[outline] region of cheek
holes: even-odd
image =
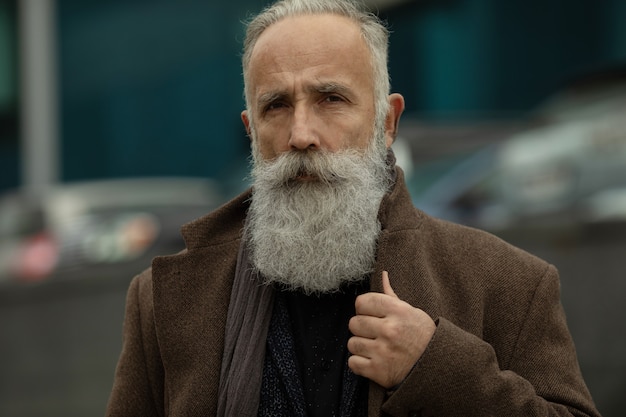
[[[362,132],[364,133],[358,137],[360,138],[355,139],[354,145],[353,146],[358,149],[363,150],[367,149],[370,144],[372,140],[372,132],[368,131],[366,132]]]
[[[255,157],[260,157],[265,160],[269,160],[274,158],[284,151],[289,149],[283,149],[284,147],[279,146],[278,141],[267,139],[272,137],[270,136],[257,136],[253,140],[252,145],[252,149],[255,154]]]
[[[262,125],[258,126],[254,124],[251,124],[251,132],[250,134],[252,151],[255,157],[260,157],[266,160],[274,158],[281,152],[280,139],[280,132],[278,132],[266,125]]]
[[[344,148],[365,149],[369,146],[374,135],[375,125],[375,113],[373,108],[360,108],[353,113],[345,115],[335,120],[334,128],[329,133],[338,138],[341,131],[342,142],[340,146]]]
[[[373,128],[368,128],[366,123],[362,123],[357,126],[353,126],[351,129],[347,129],[347,132],[345,136],[345,142],[342,147],[345,148],[350,148],[363,150],[367,149],[371,142],[373,137]]]
[[[265,159],[273,158],[284,152],[289,150],[289,133],[283,129],[272,126],[268,126],[261,128],[257,131],[256,139],[258,146],[260,152]]]
[[[270,157],[269,152],[267,145],[263,142],[255,135],[251,141],[251,149],[254,157],[262,160],[266,160]]]

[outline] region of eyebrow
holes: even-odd
[[[322,82],[324,83],[315,84],[308,87],[307,89],[309,92],[324,93],[326,94],[331,93],[338,93],[344,95],[350,95],[351,89],[347,86],[339,83],[333,82]]]
[[[306,91],[309,93],[320,94],[324,94],[335,93],[347,96],[352,96],[351,90],[348,86],[335,82],[320,82],[322,83],[312,84],[306,87]],[[260,106],[263,106],[270,103],[284,99],[290,95],[287,91],[277,90],[279,91],[269,91],[260,95],[257,101]]]
[[[286,92],[271,91],[268,92],[264,93],[259,96],[257,101],[259,106],[262,107],[266,105],[276,101],[284,98],[288,96]]]

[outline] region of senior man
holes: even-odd
[[[560,302],[558,274],[554,267],[484,232],[434,219],[413,207],[401,173],[390,150],[405,103],[401,94],[390,94],[387,66],[388,32],[377,18],[347,0],[282,0],[266,9],[248,24],[243,57],[246,109],[240,115],[251,139],[253,188],[224,206],[183,228],[187,249],[180,254],[155,259],[152,266],[133,280],[128,293],[122,350],[107,411],[108,416],[446,416],[598,416],[582,377]]]

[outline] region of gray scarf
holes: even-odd
[[[271,286],[264,285],[249,263],[246,234],[244,231],[238,255],[236,269],[227,317],[224,349],[221,369],[218,402],[218,417],[232,416],[243,417],[256,417],[258,412],[259,398],[261,389],[267,337],[273,308],[274,292]],[[391,185],[396,182],[395,156],[390,148],[387,154],[387,163],[390,169]]]
[[[245,232],[239,250],[234,280],[227,317],[224,349],[221,369],[219,391],[217,416],[257,417],[267,336],[273,305],[273,288],[263,284],[248,261]]]

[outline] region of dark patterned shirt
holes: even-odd
[[[306,295],[297,291],[276,291],[275,303],[269,330],[259,412],[259,416],[358,417],[367,415],[367,380],[354,374],[347,366],[348,357],[347,342],[351,335],[348,328],[348,322],[355,313],[354,303],[357,295],[366,291],[369,286],[367,282],[347,286],[337,293],[318,295]]]

